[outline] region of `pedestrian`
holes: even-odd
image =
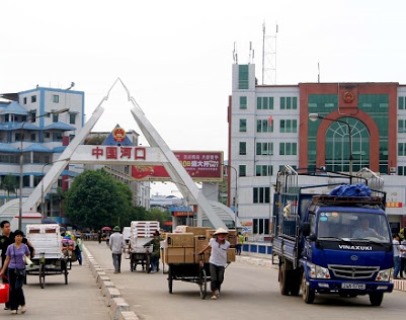
[[[0,224],[0,229],[1,227],[2,234],[0,237],[0,243],[1,257],[2,265],[3,267],[6,259],[6,254],[7,248],[9,245],[14,243],[15,239],[15,233],[11,231],[11,226],[9,221],[7,220],[3,220]],[[30,252],[31,259],[35,254],[35,251],[31,243],[25,238],[23,238],[23,243],[28,245]],[[10,308],[10,304],[8,301],[5,305],[4,310],[9,310]],[[3,277],[2,281],[4,282],[2,283],[9,283],[8,278],[4,277]],[[7,270],[6,270],[4,274],[7,274]]]
[[[82,237],[78,234],[76,237],[76,242],[75,251],[79,265],[82,265],[82,257],[83,245],[81,238]]]
[[[236,249],[236,253],[237,255],[241,255],[241,252],[244,241],[244,236],[240,233],[242,232],[238,232],[237,241]]]
[[[224,280],[225,268],[227,264],[227,251],[230,246],[230,242],[226,240],[226,238],[228,231],[222,228],[218,228],[213,234],[214,238],[211,238],[207,246],[198,253],[203,255],[205,251],[211,249],[211,252],[209,260],[209,264],[211,280],[211,289],[212,293],[211,300],[217,300],[220,296],[221,286]],[[203,261],[201,266],[203,267]]]
[[[109,238],[109,247],[112,253],[112,257],[114,269],[114,273],[120,273],[121,271],[121,263],[122,253],[125,246],[124,236],[120,233],[120,227],[116,225],[113,229],[113,233]]]
[[[98,242],[100,245],[102,238],[102,232],[99,230],[97,234]]]
[[[406,240],[404,237],[400,244],[400,278],[406,278]]]
[[[400,265],[400,241],[399,243],[400,238],[398,234],[394,234],[392,243],[393,245],[394,266],[394,279],[399,279]]]
[[[27,245],[22,242],[24,235],[21,230],[16,230],[14,233],[15,242],[7,247],[5,261],[0,272],[0,276],[3,276],[7,271],[7,275],[9,282],[9,305],[11,310],[11,314],[16,314],[19,307],[22,314],[26,312],[25,299],[23,289],[22,290],[25,277],[25,257],[30,255],[30,251]]]
[[[153,240],[150,241],[143,246],[146,246],[153,245],[153,249],[151,255],[151,272],[154,273],[159,271],[160,250],[160,243],[162,239],[161,239],[160,235],[159,230],[155,230]]]

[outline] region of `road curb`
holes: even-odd
[[[102,267],[100,266],[86,247],[87,246],[83,245],[84,258],[87,262],[92,274],[95,279],[96,283],[100,290],[100,292],[105,299],[105,303],[110,309],[109,315],[112,320],[139,320],[138,316],[132,311],[130,311],[130,306],[121,295],[120,291],[116,288],[114,284],[111,280],[106,274]]]

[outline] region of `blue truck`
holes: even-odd
[[[319,294],[337,294],[344,297],[355,297],[359,295],[368,295],[371,305],[380,307],[385,292],[392,292],[393,284],[391,280],[393,264],[393,252],[391,230],[385,211],[386,193],[381,190],[372,188],[369,184],[384,189],[380,178],[367,169],[353,175],[323,170],[296,169],[286,166],[278,172],[275,187],[273,209],[273,232],[272,249],[273,255],[278,257],[279,269],[278,279],[281,294],[295,296],[301,293],[305,303],[312,304]]]

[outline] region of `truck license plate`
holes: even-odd
[[[365,290],[366,287],[365,284],[359,283],[342,283],[341,287],[343,288],[341,289],[350,289]]]

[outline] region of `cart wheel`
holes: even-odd
[[[39,271],[39,280],[41,289],[44,289],[45,285],[45,266],[44,264],[40,264]]]
[[[169,265],[168,272],[168,283],[169,293],[172,294],[173,284],[173,271],[171,265]]]
[[[65,285],[69,284],[68,283],[68,270],[66,262],[64,264],[64,273]]]
[[[200,293],[200,297],[203,299],[205,299],[207,294],[207,276],[206,271],[203,266],[203,268],[200,269],[199,274],[199,281]]]
[[[152,269],[151,266],[151,258],[150,254],[147,254],[146,257],[146,269],[147,273],[150,273]]]

